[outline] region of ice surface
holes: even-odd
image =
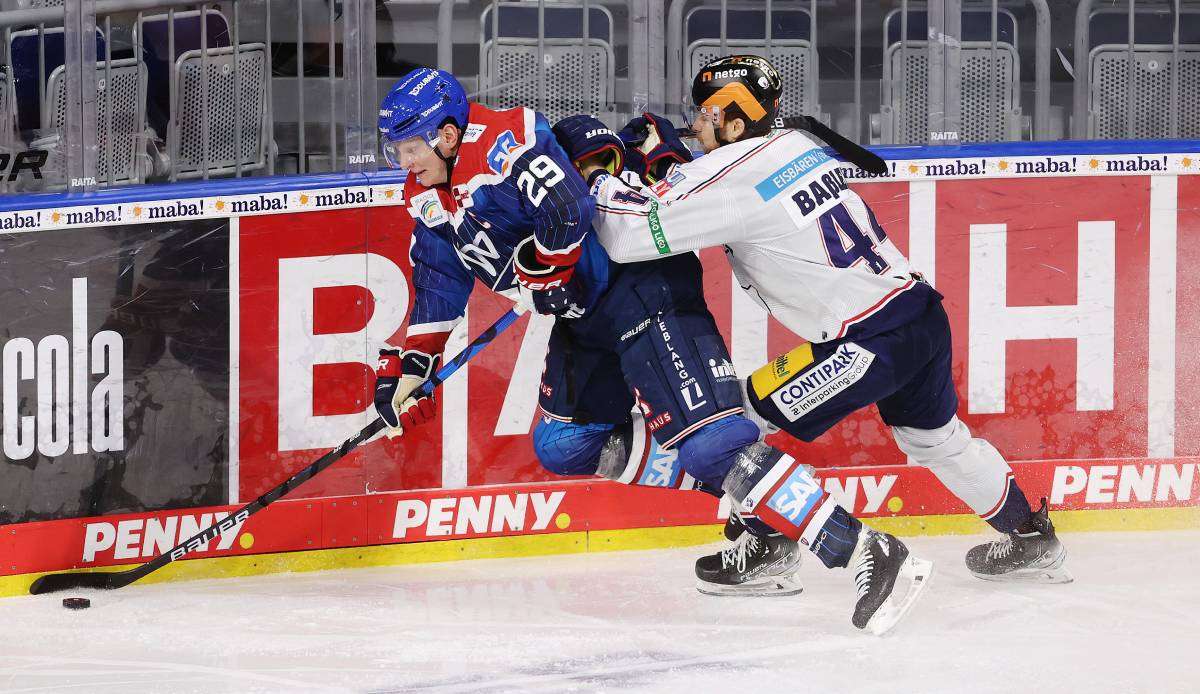
[[[909,545],[938,564],[932,584],[907,620],[884,639],[857,632],[849,623],[854,583],[846,570],[827,571],[809,554],[804,561],[805,594],[790,598],[717,598],[694,591],[691,562],[702,548],[433,564],[140,586],[111,593],[76,592],[93,600],[91,610],[65,611],[59,595],[0,599],[0,621],[6,634],[0,656],[0,692],[242,692],[246,691],[465,692],[481,691],[792,692],[1197,692],[1200,530],[1156,533],[1098,533],[1064,535],[1076,582],[1068,585],[1012,585],[981,582],[967,575],[961,556],[979,537],[912,538]]]

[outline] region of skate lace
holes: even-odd
[[[869,552],[864,552],[863,556],[860,560],[856,568],[856,573],[855,580],[857,591],[857,597],[860,598],[867,592],[873,575],[874,559],[873,555]]]
[[[737,571],[745,571],[746,567],[747,558],[757,550],[760,541],[757,537],[750,533],[744,534],[744,541],[721,552],[722,568],[735,567]]]
[[[987,559],[1003,559],[1012,553],[1015,545],[1013,538],[1009,536],[1003,540],[995,541],[988,546]]]

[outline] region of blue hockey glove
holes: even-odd
[[[622,171],[626,153],[622,141],[615,133],[596,118],[586,115],[578,115],[565,118],[556,123],[552,130],[558,142],[581,174],[587,165],[594,163],[599,165],[611,174],[616,175]]]
[[[650,113],[646,113],[633,119],[618,133],[626,148],[626,167],[638,173],[646,184],[652,184],[664,178],[672,165],[692,161],[693,156],[691,151],[679,136],[675,127],[668,119]]]

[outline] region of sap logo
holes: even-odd
[[[872,513],[880,511],[897,479],[897,475],[877,476],[854,476],[841,479],[827,477],[822,480],[823,489],[839,504],[855,513]],[[860,488],[864,498],[861,504],[859,498]]]
[[[45,150],[27,150],[18,152],[14,155],[7,152],[0,152],[0,174],[7,172],[6,180],[10,182],[15,181],[22,171],[29,171],[34,179],[43,179],[41,171],[49,157],[49,152]]]
[[[821,488],[813,477],[801,467],[797,467],[774,494],[767,501],[768,507],[775,511],[798,527],[821,497]],[[744,503],[750,504],[749,497]]]
[[[1160,464],[1132,465],[1098,465],[1087,468],[1071,465],[1055,467],[1050,498],[1050,504],[1061,504],[1069,497],[1083,493],[1083,503],[1096,504],[1133,501],[1142,502],[1186,501],[1193,498],[1197,464],[1193,463],[1174,464],[1164,463]]]
[[[237,537],[237,532],[249,514],[246,510],[234,517],[224,510],[213,513],[172,515],[164,518],[141,518],[110,522],[87,523],[82,555],[83,562],[94,562],[101,553],[112,552],[106,559],[119,560],[154,557],[172,550],[175,546],[217,522],[226,529],[219,532],[217,527],[184,549],[178,550],[180,556],[194,550],[208,551],[210,542],[219,534],[221,538],[215,550],[229,550]],[[172,553],[172,560],[178,558]]]
[[[87,278],[73,278],[72,283],[71,326],[69,334],[49,334],[35,342],[31,338],[19,337],[7,340],[2,351],[3,401],[3,453],[10,460],[23,460],[37,452],[50,459],[71,452],[77,454],[122,450],[124,445],[123,341],[120,333],[104,329],[88,339],[87,324]],[[91,388],[93,376],[102,376],[97,384]],[[36,414],[22,414],[22,409],[33,410]],[[35,384],[22,387],[27,381]]]
[[[652,448],[646,469],[637,483],[642,486],[661,487],[674,487],[681,469],[678,459],[678,451],[674,449],[661,449],[656,442],[651,441]]]
[[[392,538],[406,538],[410,529],[422,528],[425,537],[441,537],[528,530],[539,531],[548,527],[565,495],[564,490],[551,493],[525,493],[433,498],[428,501],[417,499],[402,499],[397,502]]]

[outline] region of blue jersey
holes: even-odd
[[[516,245],[532,234],[540,258],[556,266],[576,263],[586,305],[591,304],[607,285],[608,256],[590,232],[595,203],[585,184],[554,137],[544,117],[525,107],[497,112],[472,103],[468,123],[448,184],[426,188],[411,176],[405,183],[405,201],[416,224],[410,252],[415,299],[408,337],[444,335],[462,318],[475,278],[496,292],[509,293],[517,287],[512,261]]]

